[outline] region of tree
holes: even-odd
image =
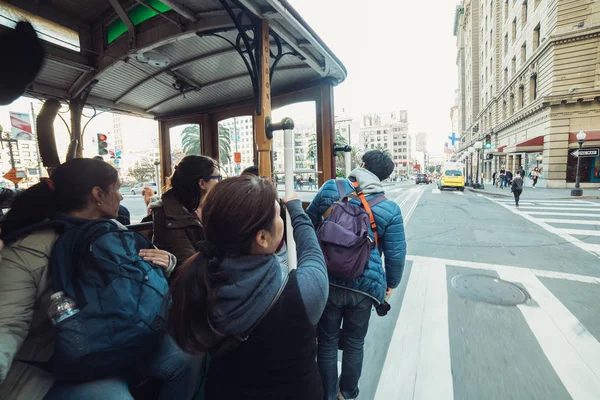
[[[186,155],[181,148],[177,147],[172,149],[171,154],[172,166],[177,165],[185,156]]]
[[[154,162],[149,158],[144,158],[137,163],[130,169],[129,174],[138,182],[142,182],[147,181],[153,179],[155,170]]]
[[[436,167],[434,166],[430,166],[428,169],[429,172],[432,173],[436,170]]]
[[[312,153],[316,158],[317,151],[317,147],[316,136],[310,139],[309,141],[307,154],[309,155]],[[344,138],[337,129],[335,132],[335,145],[341,147],[347,145],[347,141],[345,137]],[[336,165],[338,169],[344,169],[344,153],[339,151],[336,155]]]
[[[181,136],[182,149],[185,155],[201,155],[200,146],[200,129],[199,125],[190,125],[183,130]],[[227,164],[231,162],[231,147],[229,130],[219,125],[218,138],[219,136],[219,160],[221,164]]]

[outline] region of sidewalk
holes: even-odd
[[[574,197],[570,196],[571,188],[565,189],[533,188],[529,187],[525,187],[521,196],[521,200],[531,200],[572,199],[600,199],[600,192],[597,188],[583,189],[583,197]],[[502,189],[493,187],[491,184],[486,184],[484,190],[467,187],[471,192],[483,194],[498,197],[514,198],[509,188]]]

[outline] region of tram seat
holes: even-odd
[[[152,240],[153,236],[153,223],[151,222],[142,222],[144,223],[140,223],[127,225],[128,230],[132,230],[140,233],[146,237],[150,240]]]

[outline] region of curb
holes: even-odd
[[[563,200],[586,199],[600,199],[600,196],[582,196],[578,197],[564,197],[542,198],[525,198],[521,197],[522,200],[538,201],[549,200]],[[493,197],[506,198],[513,198],[512,194],[506,194],[494,193],[483,190],[466,187],[469,191],[482,194]]]

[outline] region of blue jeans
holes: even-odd
[[[202,358],[192,356],[181,351],[170,336],[165,336],[151,359],[143,361],[134,372],[138,375],[164,380],[158,398],[162,400],[178,399],[185,400],[191,399],[196,390],[203,362]],[[56,383],[45,396],[43,400],[102,400],[106,399],[117,400],[129,400],[133,399],[128,387],[128,383],[126,377],[113,377],[79,384]]]
[[[356,398],[359,393],[358,383],[362,372],[364,339],[367,333],[373,301],[370,297],[356,292],[336,287],[330,286],[329,297],[323,314],[318,325],[318,352],[317,361],[324,389],[325,400],[336,400],[338,384],[337,354],[341,334],[343,338],[342,343],[343,350],[342,365],[342,370],[339,380],[339,390],[346,399]]]

